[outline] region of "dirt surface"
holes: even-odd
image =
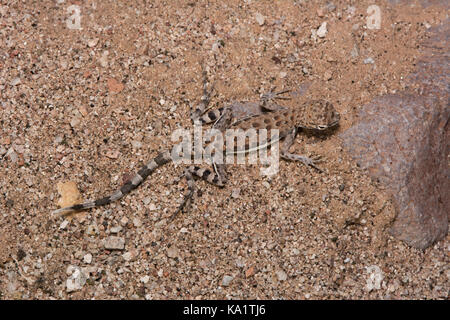
[[[190,212],[169,223],[167,219],[179,205],[186,188],[185,180],[177,181],[184,168],[170,164],[155,172],[141,187],[116,204],[66,217],[54,217],[49,213],[62,203],[57,190],[69,190],[70,196],[84,200],[99,198],[116,189],[158,151],[171,146],[171,133],[178,128],[190,128],[189,111],[202,95],[201,63],[205,64],[209,80],[216,85],[211,104],[219,106],[234,100],[254,100],[274,86],[296,90],[309,83],[309,90],[298,99],[321,98],[332,102],[341,115],[340,133],[356,123],[360,106],[385,93],[394,93],[405,88],[404,80],[414,69],[427,29],[442,22],[449,12],[434,4],[424,8],[416,1],[396,5],[377,0],[381,13],[381,29],[367,29],[367,9],[374,1],[217,1],[44,1],[34,2],[0,1],[0,127],[0,296],[4,299],[353,299],[448,299],[449,290],[449,237],[422,252],[394,239],[386,231],[396,214],[390,199],[379,183],[371,179],[344,153],[337,133],[327,136],[300,135],[291,152],[324,156],[323,174],[297,163],[280,162],[280,172],[270,179],[260,175],[258,166],[236,165],[229,169],[229,182],[223,190],[199,181],[199,193]],[[69,5],[78,5],[81,13],[80,29],[68,29]],[[315,35],[322,23],[326,22],[327,34]],[[293,108],[298,101],[294,98],[285,104]]]

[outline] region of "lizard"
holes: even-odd
[[[315,100],[304,103],[293,110],[273,102],[277,100],[289,99],[282,95],[288,91],[275,92],[273,88],[269,93],[263,94],[259,102],[253,102],[233,103],[227,106],[212,110],[208,108],[211,92],[207,88],[207,81],[204,81],[203,94],[198,105],[191,114],[191,120],[196,124],[208,124],[213,123],[212,127],[222,132],[228,129],[279,129],[279,139],[282,143],[281,150],[281,158],[292,161],[298,161],[322,171],[317,165],[318,158],[309,158],[305,156],[289,153],[289,148],[293,143],[298,132],[302,129],[318,131],[324,131],[330,128],[334,128],[339,124],[340,116],[331,103],[324,100]],[[145,164],[135,175],[112,194],[102,198],[54,210],[52,214],[64,214],[75,211],[79,211],[103,206],[120,199],[136,188],[153,172],[158,168],[172,161],[170,150],[165,150]],[[172,219],[191,203],[195,190],[195,178],[199,178],[219,187],[224,187],[227,180],[224,165],[217,165],[213,163],[212,169],[191,165],[185,169],[183,175],[187,181],[188,191],[181,204],[171,218]],[[273,142],[267,141],[268,145]]]

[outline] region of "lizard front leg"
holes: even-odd
[[[306,157],[306,156],[289,153],[289,149],[293,143],[295,139],[297,132],[297,128],[295,128],[285,138],[281,147],[280,154],[283,159],[292,161],[296,161],[301,162],[308,166],[310,166],[316,169],[320,172],[324,171],[315,164],[319,162],[320,156],[319,156],[312,158]]]
[[[277,111],[284,108],[285,107],[281,107],[275,103],[273,102],[276,100],[288,100],[292,98],[284,96],[283,97],[284,94],[289,92],[291,90],[285,90],[278,92],[273,91],[277,88],[273,88],[271,91],[262,94],[260,100],[260,104],[261,108],[267,111]]]

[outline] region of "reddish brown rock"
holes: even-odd
[[[420,89],[380,97],[362,108],[360,115],[360,122],[342,134],[344,146],[361,167],[367,169],[370,175],[379,179],[393,195],[397,211],[397,216],[391,228],[391,234],[417,248],[424,249],[447,235],[450,206],[450,172],[448,164],[450,135],[449,128],[450,109],[449,104],[449,78],[450,72],[448,52],[449,22],[443,25],[430,30],[431,37],[423,46],[424,55],[419,61],[417,71],[409,79],[411,85],[418,85]]]

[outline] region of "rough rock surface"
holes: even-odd
[[[448,158],[449,154],[449,121],[450,112],[448,96],[449,84],[449,65],[448,50],[449,25],[448,21],[442,25],[430,30],[430,39],[424,43],[424,56],[419,60],[417,72],[410,77],[409,84],[416,89],[380,97],[363,107],[360,113],[360,122],[348,130],[342,135],[345,147],[363,168],[367,168],[370,174],[382,181],[393,195],[398,213],[390,232],[396,237],[417,248],[424,249],[447,234],[448,228],[448,212],[450,212],[450,194]]]

